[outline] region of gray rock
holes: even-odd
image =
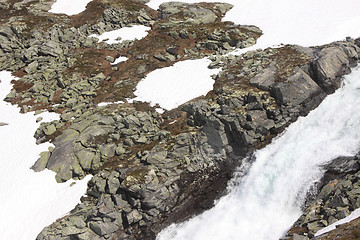
[[[345,173],[349,173],[356,172],[360,170],[360,166],[358,162],[359,161],[353,158],[355,157],[339,157],[335,159],[330,163],[323,167],[328,171],[336,174]]]
[[[167,155],[167,151],[165,150],[161,150],[163,151],[152,151],[149,155],[146,160],[149,164],[157,164],[162,163],[165,159]]]
[[[113,63],[115,61],[114,57],[108,56],[106,56],[105,59],[106,60],[110,62],[111,63]]]
[[[96,140],[102,137],[106,137],[111,129],[109,128],[103,127],[99,125],[91,125],[85,129],[80,135],[78,139],[84,147],[96,147]]]
[[[299,234],[294,234],[292,238],[292,240],[308,240],[310,239],[306,236],[298,235]]]
[[[104,239],[100,237],[95,233],[89,229],[86,229],[86,231],[84,233],[76,235],[76,237],[80,240],[90,240],[88,239],[95,240],[102,240]]]
[[[63,134],[56,138],[54,141],[55,148],[50,157],[46,167],[51,170],[57,172],[56,179],[59,183],[60,182],[66,181],[73,177],[73,173],[72,166],[77,162],[73,152],[73,148],[75,139],[79,135],[77,131],[68,129],[63,132]]]
[[[46,167],[51,154],[49,151],[45,151],[47,152],[42,152],[40,153],[40,157],[31,168],[32,169],[36,172],[39,172],[45,169]]]
[[[203,129],[207,137],[208,141],[208,142],[212,147],[216,153],[221,153],[224,149],[224,147],[228,145],[228,141],[224,126],[224,125],[219,119],[213,118],[209,118],[206,123]]]
[[[167,59],[164,55],[157,53],[159,54],[155,54],[153,57],[158,60],[161,61],[166,62],[167,60]]]
[[[51,124],[47,126],[44,130],[45,135],[49,135],[47,136],[51,135],[56,132],[56,128],[54,124]]]
[[[275,63],[271,63],[269,67],[266,68],[261,72],[254,77],[250,79],[250,83],[255,86],[262,90],[268,91],[275,81],[274,82],[274,77],[276,73],[276,68]]]
[[[119,173],[115,171],[113,171],[110,175],[108,179],[107,180],[107,184],[108,190],[110,194],[114,194],[115,195],[120,186],[119,175]]]
[[[75,152],[75,156],[77,157],[79,163],[83,170],[88,171],[90,171],[91,170],[92,162],[95,156],[95,153],[92,151],[85,148],[79,151]]]
[[[96,222],[90,222],[89,225],[90,229],[94,231],[97,235],[102,236],[113,233],[119,229],[119,227],[116,223],[112,222],[108,222],[106,223],[98,221]]]
[[[162,3],[159,7],[160,15],[162,19],[168,19],[175,14],[181,12],[184,14],[185,22],[198,25],[199,24],[205,24],[215,22],[217,18],[216,14],[212,11],[208,9],[201,7],[196,7],[196,6],[184,3],[176,2],[165,2],[167,3]],[[224,5],[224,7],[220,9],[223,11],[227,10],[229,5]]]
[[[277,102],[282,105],[296,106],[300,104],[306,100],[314,96],[322,94],[321,88],[303,71],[297,67],[295,70],[295,74],[289,77],[286,82],[277,83],[272,86],[272,92]]]
[[[114,156],[115,154],[116,145],[114,144],[104,144],[106,145],[101,145],[99,149],[100,149],[100,152],[102,157],[108,159],[106,158],[110,158]]]
[[[133,210],[128,214],[126,216],[129,224],[135,223],[140,221],[142,219],[142,215],[135,209]]]
[[[313,64],[315,70],[316,80],[325,92],[330,93],[334,92],[340,85],[340,79],[339,77],[350,72],[350,62],[348,56],[344,50],[340,48],[335,46],[325,47],[321,51],[317,53],[318,58]]]

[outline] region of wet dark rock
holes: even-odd
[[[329,164],[324,167],[327,171],[328,172],[334,174],[353,173],[354,173],[360,170],[359,160],[357,158],[351,157],[338,157],[329,163]]]

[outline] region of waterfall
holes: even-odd
[[[247,175],[241,178],[234,177],[229,185],[229,193],[218,201],[213,208],[181,224],[173,224],[158,235],[157,240],[188,240],[192,239],[201,240],[237,239],[242,240],[276,240],[283,236],[292,224],[301,214],[301,206],[304,202],[307,193],[314,184],[321,179],[324,172],[321,166],[339,156],[354,156],[360,149],[360,67],[344,78],[344,86],[325,99],[318,108],[312,111],[305,117],[301,117],[268,145],[268,146],[254,153],[255,160]]]

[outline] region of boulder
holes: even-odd
[[[215,12],[202,6],[184,3],[178,2],[164,2],[159,7],[160,17],[163,19],[169,19],[174,16],[181,16],[186,23],[195,24],[195,25],[212,23],[216,21],[218,17]],[[217,11],[220,11],[222,13],[227,11],[231,9],[233,5],[218,3],[217,6]]]
[[[95,156],[95,153],[92,151],[85,148],[79,151],[75,152],[75,156],[77,157],[79,163],[83,170],[88,171],[90,171],[91,170],[92,162]]]
[[[31,168],[32,169],[36,172],[39,172],[45,169],[46,167],[51,154],[49,151],[45,151],[47,152],[42,152],[40,153],[40,157]]]
[[[224,124],[218,119],[214,117],[209,117],[203,129],[203,130],[207,137],[209,145],[214,149],[215,153],[219,153],[223,151],[226,146],[229,145],[228,139],[225,130]]]
[[[284,82],[277,83],[272,86],[271,89],[272,94],[278,103],[282,105],[292,106],[296,106],[300,104],[306,100],[322,93],[321,88],[315,83],[311,77],[298,67],[295,67],[295,74],[291,76]]]
[[[54,141],[55,148],[52,153],[47,164],[46,168],[57,172],[56,179],[59,182],[63,182],[68,180],[73,177],[72,167],[75,163],[77,161],[73,151],[74,143],[76,138],[79,134],[76,130],[68,129],[63,132],[63,134],[56,138]]]
[[[312,64],[314,71],[315,78],[314,78],[319,85],[325,92],[330,93],[334,92],[338,88],[340,87],[341,80],[341,76],[350,73],[350,61],[349,57],[344,48],[337,46],[333,46],[329,47],[326,47],[320,50],[317,54],[318,57]]]
[[[339,157],[335,159],[328,164],[323,167],[329,172],[337,174],[346,173],[352,173],[356,172],[360,170],[360,166],[358,160],[353,157]]]
[[[274,77],[276,73],[277,70],[274,62],[272,63],[271,63],[269,67],[266,68],[254,77],[250,79],[250,84],[251,84],[259,88],[259,89],[267,91],[271,89],[270,88],[275,82]]]

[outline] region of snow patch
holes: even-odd
[[[150,73],[142,80],[138,84],[134,93],[137,97],[132,100],[147,102],[150,102],[151,106],[159,104],[161,108],[168,110],[175,108],[188,101],[202,95],[206,95],[209,91],[213,89],[214,80],[210,76],[216,74],[221,70],[219,69],[209,69],[208,65],[212,62],[207,59],[200,59],[198,60],[190,60],[179,62],[170,67],[159,69]]]
[[[106,106],[112,104],[122,104],[125,102],[121,101],[116,101],[118,102],[103,102],[96,105],[99,107]]]
[[[127,61],[129,59],[127,57],[121,56],[117,58],[116,58],[114,62],[110,64],[112,65],[116,65],[121,62]]]
[[[39,157],[39,153],[46,150],[52,145],[48,143],[37,145],[33,136],[39,125],[36,121],[37,117],[42,117],[46,121],[51,121],[59,118],[58,114],[51,114],[46,112],[35,116],[33,113],[19,114],[19,108],[0,100],[0,122],[5,122],[10,124],[0,127],[0,150],[1,154],[0,183],[0,210],[1,214],[0,223],[0,239],[7,239],[22,240],[35,239],[42,229],[66,214],[73,209],[76,204],[80,202],[80,197],[86,192],[87,184],[91,177],[91,175],[80,181],[69,180],[68,182],[59,184],[55,180],[55,172],[47,170],[37,173],[30,169],[31,167]],[[9,72],[0,71],[0,99],[3,100],[10,91],[12,87],[10,82],[13,78]],[[71,186],[74,181],[76,184]]]
[[[342,224],[347,223],[359,217],[360,217],[360,208],[359,208],[355,210],[350,214],[350,215],[345,218],[335,222],[332,224],[322,229],[317,232],[316,231],[315,237],[316,237],[323,234],[331,231],[335,229],[336,229],[337,226]]]
[[[118,43],[125,40],[139,40],[147,36],[148,32],[146,32],[152,28],[141,25],[137,25],[130,27],[126,27],[119,29],[107,32],[102,33],[104,34],[99,35],[93,34],[88,37],[95,37],[99,39],[98,42],[105,42],[108,44],[113,44]]]
[[[52,6],[49,12],[59,14],[73,15],[78,14],[82,12],[86,9],[87,4],[93,0],[75,0],[77,1],[71,0],[57,0]]]
[[[360,37],[360,12],[357,10],[360,9],[360,1],[356,0],[344,0],[340,2],[337,0],[305,0],[299,1],[277,0],[224,0],[220,2],[229,3],[235,6],[224,17],[223,21],[232,21],[237,24],[246,25],[254,25],[258,27],[263,31],[263,35],[258,39],[257,48],[264,48],[276,45],[285,44],[296,44],[304,46],[312,46],[325,44],[343,39],[348,36],[355,38]],[[147,5],[152,8],[157,9],[162,2],[169,2],[166,0],[151,0]],[[194,3],[203,2],[203,0],[181,0],[181,2]],[[219,2],[218,0],[206,0],[206,2]]]

